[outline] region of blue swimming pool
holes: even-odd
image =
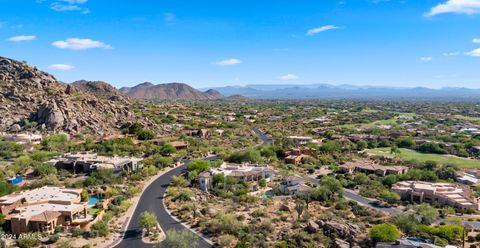
[[[89,196],[88,203],[88,205],[94,205],[101,200],[101,197],[95,196]]]
[[[275,193],[273,190],[269,190],[267,191],[260,196],[260,198],[271,198],[277,195]]]

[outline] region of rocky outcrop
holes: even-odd
[[[102,81],[92,81],[80,80],[72,83],[73,86],[81,90],[92,94],[99,98],[105,99],[113,101],[126,102],[128,101],[128,97],[122,93],[114,87],[107,83]]]
[[[354,224],[348,223],[341,223],[333,221],[324,221],[320,220],[315,223],[319,226],[319,227],[323,229],[324,234],[328,236],[335,235],[343,239],[350,240],[357,240],[361,235],[361,228],[358,226]]]
[[[74,86],[60,82],[53,76],[25,63],[6,58],[0,57],[0,117],[0,131],[20,132],[30,129],[39,130],[45,132],[65,132],[71,134],[83,132],[94,134],[100,134],[117,133],[122,125],[137,121],[141,122],[145,126],[152,127],[152,123],[147,120],[137,117],[130,109],[128,98],[122,95],[111,86],[103,82],[95,82],[91,84],[85,81]]]

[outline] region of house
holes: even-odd
[[[476,169],[469,169],[461,172],[456,175],[456,180],[461,183],[471,185],[475,185],[479,183],[480,183],[480,170]]]
[[[402,166],[386,166],[380,165],[373,161],[368,159],[363,159],[347,162],[344,164],[340,165],[341,170],[346,173],[350,174],[356,172],[360,172],[368,174],[375,174],[383,176],[390,174],[398,175],[400,174],[404,174],[408,171],[408,167]]]
[[[188,149],[188,143],[183,141],[177,141],[169,143],[174,147],[175,147],[176,150],[181,150]]]
[[[304,180],[302,177],[291,175],[286,175],[280,185],[280,192],[287,195],[293,195],[298,193],[307,192],[310,190],[310,186],[305,185]]]
[[[188,136],[204,138],[208,138],[210,135],[210,133],[208,129],[184,129],[180,132]]]
[[[223,116],[222,118],[224,121],[231,122],[235,121],[235,117],[231,116]]]
[[[80,153],[67,153],[60,156],[55,157],[47,162],[53,164],[59,169],[64,169],[72,171],[75,173],[81,172],[88,173],[101,168],[113,170],[115,172],[128,171],[136,171],[142,167],[143,158],[127,157],[121,157],[113,156],[115,157],[101,156],[96,153],[82,152]]]
[[[40,144],[43,138],[44,137],[40,134],[30,133],[26,133],[10,134],[2,133],[0,136],[3,136],[6,140],[13,141],[19,144],[26,145],[31,145]]]
[[[474,127],[470,127],[468,128],[464,128],[459,131],[471,134],[480,134],[480,132],[479,128]]]
[[[297,165],[301,163],[306,156],[313,156],[314,154],[314,150],[309,148],[303,147],[299,147],[301,148],[294,148],[286,150],[283,153],[284,160],[286,164],[292,164]]]
[[[14,234],[19,234],[31,232],[42,232],[53,233],[57,226],[68,227],[88,220],[87,215],[87,202],[81,202],[81,189],[72,189],[50,186],[43,187],[28,191],[20,192],[0,197],[0,213],[5,216],[7,230]]]
[[[393,242],[381,242],[377,243],[375,247],[378,248],[442,248],[442,247],[434,245],[435,244],[426,243],[428,242],[418,238],[411,239],[407,238],[403,238],[397,240]],[[447,246],[444,248],[457,248],[454,246]]]
[[[322,142],[318,140],[311,137],[299,136],[288,136],[287,139],[296,145],[305,145],[309,143],[314,143],[318,144]]]
[[[463,187],[459,185],[448,183],[436,183],[416,181],[403,181],[395,183],[392,187],[392,190],[398,193],[403,199],[407,199],[411,201],[421,202],[435,202],[444,205],[466,210],[468,209],[479,210],[479,205],[477,199],[472,198],[471,194],[472,194],[471,190],[467,187]]]
[[[234,177],[238,182],[256,182],[264,178],[267,182],[271,181],[274,175],[274,171],[271,167],[267,166],[263,166],[247,164],[243,164],[227,163],[225,162],[217,168],[212,168],[199,174],[198,179],[200,189],[207,191],[211,186],[212,176],[215,175],[222,174],[226,176]]]
[[[369,141],[378,139],[378,137],[377,135],[367,134],[350,134],[349,136],[348,134],[348,139],[353,142],[356,142],[360,140],[367,140]]]

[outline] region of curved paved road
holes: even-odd
[[[159,223],[165,232],[172,229],[179,230],[188,230],[179,222],[178,222],[169,215],[163,205],[163,197],[166,190],[171,181],[172,176],[181,174],[186,169],[186,165],[183,165],[169,171],[161,176],[153,182],[146,188],[141,197],[135,210],[123,239],[121,243],[116,246],[116,248],[133,248],[153,247],[153,245],[143,243],[141,236],[142,229],[138,222],[140,214],[145,211],[155,212],[158,218]],[[200,237],[198,239],[198,248],[208,248],[213,247]]]
[[[265,145],[272,144],[274,141],[274,139],[268,136],[262,131],[256,128],[252,128],[251,130],[262,140],[262,144],[260,145]]]

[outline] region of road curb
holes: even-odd
[[[140,200],[143,195],[144,191],[156,180],[161,176],[166,173],[175,168],[177,167],[168,167],[168,168],[150,179],[142,190],[142,191],[138,198],[133,207],[131,216],[127,217],[128,218],[126,222],[124,224],[124,230],[121,231],[121,235],[117,241],[112,244],[107,246],[107,247],[111,248],[115,247],[121,243],[123,241],[125,234],[132,219],[133,214],[134,214]]]
[[[165,204],[165,200],[166,192],[165,193],[163,196],[163,198],[162,203],[164,208],[170,217],[179,223],[184,227],[195,234],[200,237],[206,242],[212,246],[214,246],[214,244],[211,240],[201,233],[195,230],[181,221],[181,220],[176,217],[177,216],[172,215],[171,211],[169,210]],[[167,188],[168,190],[168,187]]]

